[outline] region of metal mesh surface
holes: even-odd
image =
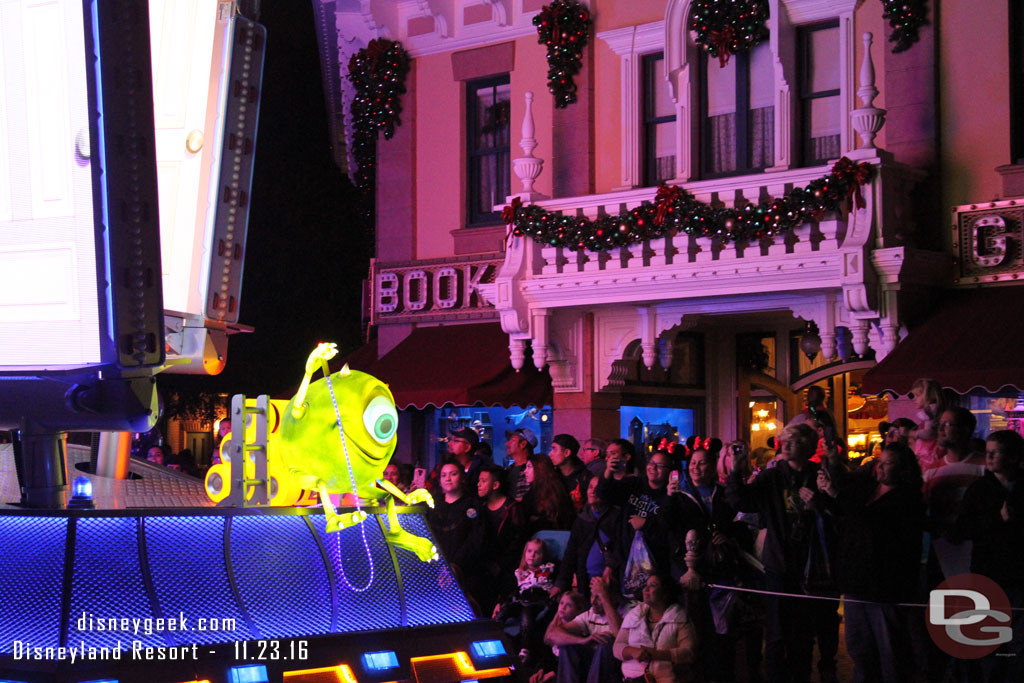
[[[0,517],[0,541],[4,549],[0,557],[0,652],[11,653],[14,640],[26,641],[40,647],[57,646],[59,642],[61,599],[64,567],[64,554],[67,520],[62,518]]]
[[[310,519],[326,547],[334,573],[339,613],[337,632],[391,628],[401,626],[400,605],[393,562],[379,525],[373,515],[364,521],[366,536],[373,562],[373,574],[371,583],[366,549],[363,543],[360,524],[331,534],[325,531],[326,521],[324,515],[314,515]]]
[[[313,535],[300,515],[282,515],[278,516],[239,516],[232,519],[230,535],[231,559],[240,597],[263,638],[326,634],[331,630],[331,590],[326,567]]]
[[[188,630],[180,634],[172,634],[179,643],[219,643],[254,638],[232,595],[226,572],[223,542],[225,519],[219,516],[198,516],[194,517],[149,517],[144,522],[146,549],[154,588],[163,616],[170,618],[184,613]],[[234,631],[231,627],[225,620],[234,620]]]
[[[403,586],[407,604],[408,626],[414,626],[471,621],[474,617],[472,610],[457,583],[444,562],[421,562],[412,552],[396,547],[396,553],[403,580]],[[399,522],[403,528],[416,535],[434,539],[423,515],[418,513],[399,514]]]
[[[150,602],[146,593],[139,561],[137,535],[137,519],[130,517],[112,518],[82,518],[77,521],[68,638],[68,645],[73,646],[83,642],[88,646],[131,648],[135,640],[141,648],[161,647],[167,644],[163,633],[154,632],[148,635],[144,631],[100,630],[95,623],[90,624],[88,618],[143,620],[153,617]],[[146,621],[135,622],[145,627]]]

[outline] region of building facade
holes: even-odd
[[[449,326],[455,358],[463,325],[500,324],[509,365],[518,372],[542,371],[551,378],[553,431],[608,438],[625,435],[631,409],[684,409],[693,433],[750,438],[757,444],[801,409],[800,391],[814,382],[826,387],[842,433],[857,445],[890,410],[884,401],[859,397],[861,376],[895,350],[951,289],[958,244],[948,226],[949,207],[1020,194],[1011,118],[1020,67],[1010,46],[1016,3],[994,0],[927,7],[929,21],[909,49],[893,53],[882,5],[854,0],[769,0],[766,38],[727,61],[708,56],[687,26],[694,4],[686,0],[593,0],[586,4],[593,24],[575,81],[577,101],[560,109],[548,89],[548,63],[532,20],[543,9],[540,0],[315,1],[338,164],[349,163],[342,151],[350,89],[346,77],[349,56],[375,38],[399,39],[412,58],[401,122],[393,139],[378,143],[376,258],[371,268],[369,306],[377,358],[384,358],[420,327]],[[539,216],[571,216],[581,225],[611,225],[656,200],[659,184],[680,188],[705,206],[771,214],[775,201],[830,175],[842,157],[869,171],[837,209],[816,213],[792,230],[743,240],[678,232],[596,251],[520,237],[502,221],[502,207],[517,199]]]

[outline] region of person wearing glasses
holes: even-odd
[[[580,459],[592,474],[596,477],[600,477],[603,473],[605,466],[605,451],[606,445],[602,439],[592,438],[587,440],[582,444],[579,455]]]
[[[642,536],[650,552],[655,572],[668,573],[670,566],[670,539],[680,531],[675,504],[667,490],[669,474],[673,466],[672,456],[667,451],[656,451],[646,465],[646,477],[627,476],[616,480],[617,471],[611,458],[595,490],[597,496],[609,504],[623,506],[624,513],[635,533]],[[628,591],[643,586],[633,587],[626,585]]]

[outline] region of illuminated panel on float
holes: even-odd
[[[233,666],[229,671],[229,683],[269,683],[267,668],[262,665]]]
[[[500,640],[489,640],[487,641],[476,641],[471,644],[471,649],[474,655],[479,658],[484,658],[498,656],[507,654],[504,646]]]
[[[399,666],[398,658],[394,651],[379,651],[362,654],[362,662],[363,666],[367,671],[376,672],[388,671]]]
[[[283,673],[283,682],[288,683],[359,683],[349,665],[343,665],[335,666],[287,672]]]
[[[459,652],[421,657],[415,657],[410,660],[417,680],[452,680],[452,676],[457,676],[457,680],[465,681],[472,678],[481,679],[494,678],[511,675],[510,668],[498,668],[482,670],[476,670],[466,652]]]

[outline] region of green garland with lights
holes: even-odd
[[[927,23],[926,12],[927,0],[881,0],[884,8],[883,18],[888,20],[893,30],[888,41],[895,43],[892,50],[893,53],[899,53],[908,49],[919,40],[919,28]]]
[[[525,205],[517,198],[503,210],[503,218],[512,235],[528,237],[546,246],[559,246],[575,250],[603,251],[644,241],[682,233],[699,237],[716,237],[725,242],[751,242],[790,231],[812,218],[819,218],[827,211],[838,211],[844,201],[852,199],[858,208],[865,206],[860,187],[872,179],[874,169],[867,163],[858,164],[844,157],[837,162],[827,176],[812,181],[805,187],[794,188],[782,197],[734,208],[700,202],[680,187],[661,185],[653,201],[648,201],[622,214],[591,219],[550,212],[536,205]]]
[[[353,155],[357,164],[356,185],[372,195],[375,177],[376,146],[378,131],[382,130],[386,140],[393,137],[396,125],[400,124],[401,95],[405,93],[405,80],[409,70],[409,57],[399,42],[376,38],[350,58],[348,77],[356,90],[351,109],[353,124]]]
[[[731,55],[750,50],[758,43],[768,37],[766,21],[769,17],[769,8],[767,0],[698,0],[692,5],[688,28],[696,33],[696,43],[701,46],[712,56],[719,59],[721,68],[726,65]]]
[[[548,89],[554,96],[556,108],[564,108],[577,101],[577,88],[573,79],[580,72],[582,52],[588,41],[589,32],[592,23],[589,11],[585,6],[575,0],[555,0],[549,5],[545,5],[539,14],[532,19],[539,36],[538,42],[547,46],[548,76]]]

